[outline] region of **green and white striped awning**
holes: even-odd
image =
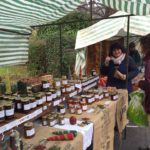
[[[86,1],[84,0],[0,0],[0,65],[13,64],[22,63],[27,62],[28,58],[27,56],[28,42],[29,36],[31,33],[31,26],[35,26],[45,24],[52,23],[50,22],[55,21],[66,15],[75,9],[84,2]],[[96,0],[98,1],[102,4],[115,9],[120,10],[127,12],[131,14],[140,15],[146,15],[150,13],[150,0]]]
[[[140,15],[150,15],[150,0],[96,0],[100,3],[104,5],[112,8],[118,10],[125,12],[128,12],[129,14]]]
[[[105,19],[100,21],[93,25],[89,27],[78,31],[76,39],[75,49],[79,49],[96,43],[104,40],[109,39],[117,35],[118,36],[126,36],[127,28],[127,17],[121,17],[119,18]],[[131,16],[130,19],[130,26],[129,31],[131,34],[138,35],[142,35],[140,36],[150,33],[150,16]],[[118,16],[125,15],[128,13],[122,12],[118,12],[111,16]]]
[[[28,61],[29,34],[30,35],[32,31],[31,26],[35,26],[50,23],[61,18],[69,13],[78,7],[85,0],[0,0],[0,66],[5,65],[16,64],[20,64],[24,63]]]

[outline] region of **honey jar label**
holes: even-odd
[[[60,87],[61,85],[60,81],[57,81],[56,83],[56,87]]]
[[[28,104],[24,105],[24,110],[30,110],[31,108],[31,104]]]
[[[71,88],[69,87],[65,89],[67,90],[65,91],[70,92],[71,90]]]
[[[47,102],[46,101],[46,96],[43,96],[42,99],[43,103]]]
[[[54,126],[56,124],[56,120],[54,120],[50,122],[50,126]]]
[[[17,109],[21,109],[22,107],[21,103],[17,103]]]
[[[52,95],[48,96],[47,97],[47,101],[52,101]]]
[[[38,101],[38,105],[44,104],[43,103],[43,99],[39,99]]]
[[[10,116],[14,115],[14,108],[7,110],[5,110],[6,114],[6,116]]]
[[[26,134],[28,138],[29,137],[35,134],[35,129],[33,128],[30,130],[26,130]]]
[[[43,84],[43,89],[49,88],[50,87],[50,83],[47,83]]]
[[[66,112],[66,109],[64,108],[62,109],[60,109],[60,113],[62,113],[62,114]]]
[[[99,95],[95,95],[95,99],[99,99]]]
[[[87,110],[87,105],[83,106],[82,105],[82,110]]]
[[[56,93],[58,97],[61,96],[61,91],[57,91],[57,93]]]
[[[99,97],[100,100],[103,99],[103,95],[102,93]]]
[[[68,84],[68,81],[66,80],[62,80],[62,84],[64,85]]]
[[[6,117],[5,116],[4,110],[3,109],[1,112],[0,110],[0,118]]]
[[[113,96],[113,100],[114,100],[118,99],[118,95],[114,95],[116,96]]]
[[[52,96],[53,100],[54,99],[57,97],[56,93],[53,93]]]
[[[31,104],[31,108],[35,108],[37,105],[36,101],[32,103]]]

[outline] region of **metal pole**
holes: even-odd
[[[126,82],[126,87],[128,90],[128,67],[129,63],[128,65],[129,61],[129,57],[128,59],[129,53],[129,34],[130,30],[129,32],[130,24],[130,16],[128,16],[127,19],[128,19],[127,22],[127,41],[126,46],[127,44],[126,48],[127,46],[127,51],[126,56],[127,54],[127,60],[126,65],[127,69]]]
[[[90,18],[92,21],[92,0],[90,0]]]
[[[59,27],[60,35],[60,73],[62,77],[62,25],[60,23]]]

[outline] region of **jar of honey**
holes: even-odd
[[[30,102],[31,108],[31,109],[35,109],[37,107],[37,103],[35,98],[33,97],[31,97],[30,100],[31,104]]]
[[[51,128],[52,127],[56,124],[55,118],[52,116],[47,118],[48,124]]]
[[[82,115],[82,108],[79,104],[76,108],[76,114],[80,115],[81,113]]]
[[[40,94],[36,95],[36,97],[37,105],[40,106],[43,104],[42,96],[43,95]]]
[[[34,126],[32,122],[28,122],[24,124],[24,137],[27,138],[31,138],[35,136],[35,130]]]
[[[68,83],[67,77],[66,76],[62,76],[62,85],[67,85]]]
[[[110,95],[112,101],[114,101],[118,99],[119,97],[117,92],[111,92]]]
[[[43,80],[42,83],[42,88],[44,92],[48,92],[50,87],[50,85],[49,81]]]
[[[65,86],[62,86],[61,89],[61,93],[64,94],[66,93],[66,89]]]
[[[66,113],[66,109],[64,105],[63,104],[59,104],[57,107],[57,110],[59,113],[64,115]]]
[[[21,112],[22,111],[22,107],[21,98],[16,98],[15,101],[15,109],[17,112]]]
[[[66,86],[66,94],[69,94],[71,91],[71,87],[68,83]]]
[[[73,106],[69,107],[69,112],[72,114],[74,114],[76,110],[74,106],[72,105]]]

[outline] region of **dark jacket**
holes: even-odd
[[[115,67],[114,62],[112,60],[109,62],[109,66],[107,67],[104,65],[101,66],[100,71],[102,74],[107,76],[108,77],[107,86],[112,86],[117,88],[126,89],[126,80],[123,80],[117,79],[114,77]],[[138,74],[138,69],[133,59],[129,56],[128,59],[128,92],[130,93],[132,90],[131,80]],[[125,58],[119,66],[118,70],[123,74],[127,74],[127,57],[125,57]]]
[[[138,67],[139,66],[141,65],[141,58],[139,52],[136,50],[132,51],[130,51],[129,55],[132,57]]]
[[[145,80],[141,80],[139,83],[139,87],[145,91],[145,101],[144,102],[145,110],[149,115],[150,113],[150,52],[149,52],[144,59],[145,65]]]

